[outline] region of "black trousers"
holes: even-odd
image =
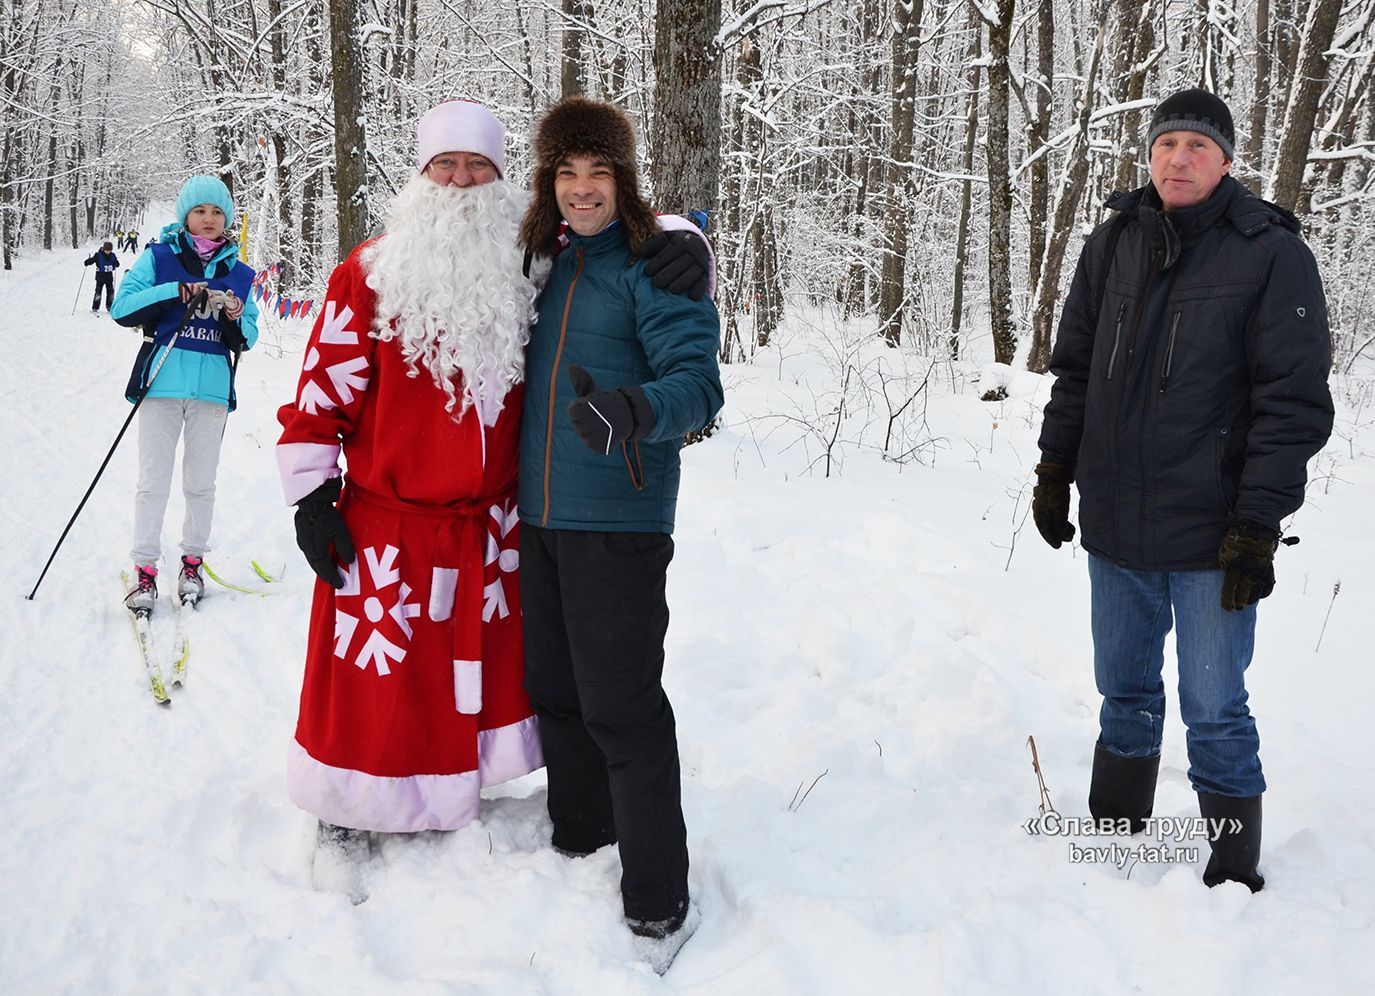
[[[104,290],[106,299],[106,310],[108,311],[112,303],[114,294],[114,274],[98,272],[95,275],[95,291],[92,306],[92,311],[99,310],[102,290]]]
[[[667,534],[549,530],[521,524],[520,573],[526,660],[525,686],[538,719],[547,769],[554,847],[583,854],[617,841],[623,867],[622,894],[627,918],[665,920],[685,910],[688,900],[686,831],[681,809],[679,760],[673,711],[661,685],[668,614],[665,592],[666,573],[674,548]]]

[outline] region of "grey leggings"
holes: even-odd
[[[224,404],[175,398],[147,398],[139,409],[139,477],[134,504],[134,546],[131,554],[136,565],[155,563],[160,556],[162,524],[169,496],[177,443],[184,430],[185,440],[182,457],[182,475],[185,509],[180,546],[184,555],[201,556],[207,551],[213,516],[217,467],[228,409]]]

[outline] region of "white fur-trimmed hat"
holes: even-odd
[[[487,108],[475,102],[462,99],[452,99],[433,107],[420,118],[418,128],[417,171],[423,172],[433,157],[445,152],[467,152],[479,154],[491,160],[503,178],[505,173],[504,152],[505,127]]]

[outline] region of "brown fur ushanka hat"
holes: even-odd
[[[625,229],[632,254],[637,253],[644,242],[659,231],[654,212],[641,194],[636,163],[634,127],[627,115],[614,105],[575,96],[564,99],[549,109],[537,125],[532,141],[535,165],[532,181],[532,200],[523,220],[520,235],[520,245],[535,253],[552,255],[555,250],[562,216],[555,197],[554,181],[560,162],[574,155],[604,159],[613,166],[619,217]]]

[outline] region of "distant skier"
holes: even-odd
[[[96,265],[95,289],[92,306],[92,314],[99,314],[102,289],[105,294],[106,311],[109,311],[114,297],[114,271],[120,267],[120,262],[114,251],[113,243],[107,240],[102,246],[83,262],[87,266]]]
[[[120,325],[144,328],[144,340],[125,393],[132,403],[158,370],[139,412],[139,477],[134,506],[134,557],[137,581],[125,600],[129,609],[151,609],[156,596],[161,529],[169,493],[177,441],[184,431],[183,484],[186,508],[181,540],[182,558],[177,590],[180,600],[193,603],[203,594],[202,557],[208,548],[220,448],[228,412],[234,409],[233,361],[241,349],[251,349],[257,339],[257,307],[249,295],[255,271],[237,260],[237,245],[225,230],[234,213],[229,189],[216,177],[201,175],[190,178],[181,189],[175,208],[179,220],[163,229],[160,241],[142,254],[122,282],[110,314]],[[209,300],[181,327],[189,303],[204,289]]]
[[[130,230],[127,234],[125,240],[125,247],[128,251],[132,252],[137,250],[138,240],[138,232],[135,230]]]

